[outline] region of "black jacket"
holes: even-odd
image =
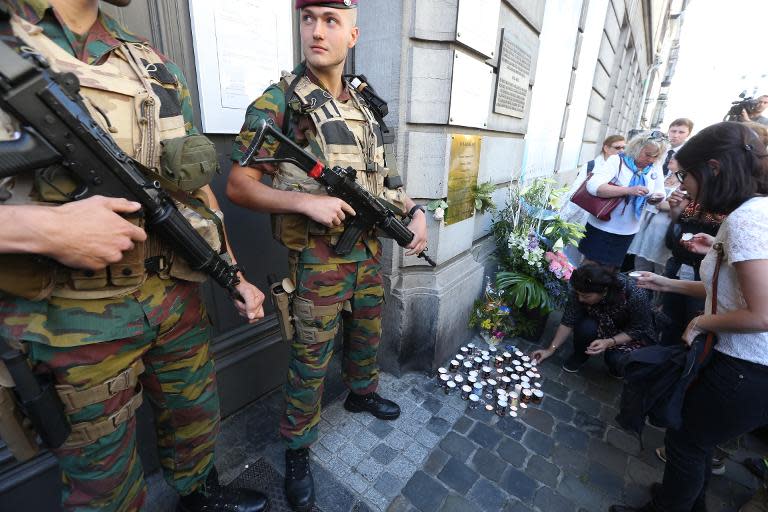
[[[679,429],[682,423],[682,408],[686,390],[693,382],[701,369],[710,360],[713,343],[707,341],[707,335],[699,335],[689,349],[683,344],[672,346],[655,345],[641,348],[630,353],[625,364],[624,383],[617,422],[624,429],[641,436],[646,418],[656,427]]]

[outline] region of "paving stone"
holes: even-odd
[[[592,416],[597,416],[600,414],[601,406],[600,402],[580,392],[572,392],[567,402],[576,409]]]
[[[423,470],[432,476],[436,476],[443,468],[446,463],[450,458],[448,454],[439,448],[432,451],[424,464]]]
[[[417,423],[424,424],[429,421],[434,414],[419,406],[407,416]]]
[[[429,396],[425,392],[419,389],[414,387],[410,387],[407,394],[415,403],[420,404]]]
[[[472,460],[472,463],[476,471],[490,480],[497,481],[500,479],[507,466],[507,464],[494,454],[487,450],[482,448],[477,450]]]
[[[356,492],[360,494],[364,494],[367,489],[373,484],[369,481],[358,472],[352,471],[346,476],[345,480],[345,484],[347,484]]]
[[[383,471],[383,465],[371,458],[369,458],[359,463],[356,469],[364,478],[370,482],[375,482]]]
[[[437,445],[441,441],[441,436],[437,435],[430,431],[426,429],[422,429],[417,433],[415,437],[415,441],[425,447],[430,449]]]
[[[401,451],[413,442],[413,438],[405,433],[398,429],[394,429],[388,436],[383,439],[383,442],[392,448],[396,450]]]
[[[548,487],[541,487],[536,493],[534,501],[534,505],[543,511],[550,512],[572,512],[574,509],[574,504]]]
[[[368,426],[368,430],[375,435],[380,439],[385,438],[394,428],[388,423],[384,421],[377,421],[372,423]]]
[[[575,410],[569,405],[561,401],[551,397],[545,397],[541,404],[541,409],[548,412],[553,416],[558,419],[565,422],[571,421]]]
[[[313,459],[318,461],[324,463],[331,460],[334,456],[334,455],[320,443],[315,443],[311,448],[310,452]]]
[[[443,406],[443,403],[435,398],[434,396],[428,396],[420,405],[420,407],[428,411],[433,415],[437,413]]]
[[[630,506],[641,507],[651,500],[650,488],[645,486],[639,485],[633,482],[626,483],[622,493],[622,503]]]
[[[482,423],[486,424],[490,424],[497,416],[489,413],[481,406],[476,407],[478,408],[472,409],[467,408],[465,415],[470,418]]]
[[[426,459],[429,454],[430,450],[418,443],[413,443],[403,451],[403,454],[406,458],[419,465]]]
[[[587,471],[587,466],[584,452],[574,450],[561,444],[559,444],[554,447],[551,457],[552,462],[565,473],[569,473],[577,476]]]
[[[442,440],[439,444],[440,448],[452,456],[461,461],[465,461],[474,450],[476,447],[470,440],[453,432],[449,432]]]
[[[537,482],[522,472],[516,469],[509,467],[501,479],[500,485],[504,490],[512,496],[525,503],[530,503],[538,486]]]
[[[528,455],[528,451],[519,443],[511,439],[504,439],[499,446],[496,451],[499,456],[508,463],[520,468],[522,468],[525,461]]]
[[[324,408],[320,416],[331,425],[335,425],[341,422],[348,414],[348,412],[344,410],[341,402],[337,402],[328,407]]]
[[[386,510],[389,503],[389,499],[380,493],[379,491],[372,487],[365,493],[365,498],[367,502],[375,506],[376,510],[382,511]],[[353,510],[357,511],[357,508],[353,509]]]
[[[586,452],[589,440],[589,436],[585,433],[575,427],[561,423],[557,425],[554,435],[554,439],[558,442],[563,444],[575,450]]]
[[[521,415],[521,420],[526,424],[548,435],[552,433],[554,422],[552,415],[542,410],[535,408],[529,408],[526,412]]]
[[[596,462],[617,473],[622,473],[627,466],[628,457],[626,453],[609,444],[597,439],[591,439],[589,445],[588,454],[590,460]]]
[[[437,417],[442,418],[452,424],[458,420],[459,418],[463,416],[463,408],[460,410],[458,410],[454,407],[450,405],[444,405],[436,414]]]
[[[417,509],[412,505],[410,503],[406,497],[401,495],[394,499],[386,510],[386,512],[417,512]]]
[[[606,438],[607,442],[627,453],[631,455],[638,455],[640,452],[640,444],[637,438],[618,429],[611,427],[607,430]]]
[[[377,436],[367,430],[362,430],[354,439],[354,444],[366,452],[370,452],[373,448],[379,444],[380,440]]]
[[[336,453],[340,451],[345,444],[347,444],[348,440],[336,432],[330,432],[324,436],[320,439],[320,443],[327,449],[332,453]]]
[[[502,437],[498,431],[482,423],[476,423],[467,435],[467,437],[481,446],[492,450],[498,444]]]
[[[470,502],[463,497],[452,494],[448,496],[440,509],[441,512],[466,512],[474,508],[474,504]]]
[[[532,509],[519,501],[514,501],[509,503],[504,509],[504,512],[533,512]]]
[[[653,483],[661,481],[663,474],[663,469],[660,470],[642,462],[635,458],[630,458],[627,466],[626,467],[626,480],[641,486],[648,487]],[[732,479],[732,474],[728,476]],[[612,470],[616,468],[608,468]]]
[[[408,417],[405,421],[400,421],[396,426],[396,430],[394,431],[399,431],[408,436],[411,441],[412,442],[418,432],[424,428],[424,423],[416,422],[412,417]]]
[[[438,511],[449,491],[434,479],[422,471],[417,471],[409,481],[403,490],[403,494],[419,509],[423,512],[433,512]]]
[[[378,478],[375,483],[374,486],[379,493],[386,497],[391,499],[400,494],[401,491],[404,486],[403,481],[388,471],[384,471]]]
[[[542,385],[542,389],[546,395],[548,395],[562,401],[566,401],[568,397],[569,393],[569,389],[558,382],[554,379],[549,379],[549,378],[544,381]]]
[[[408,481],[418,468],[415,463],[400,453],[386,468],[386,471],[394,475],[404,483]]]
[[[461,434],[466,434],[467,431],[473,426],[474,422],[473,420],[465,416],[459,418],[453,426],[453,430]]]
[[[504,435],[520,442],[527,428],[525,424],[518,419],[516,419],[506,416],[498,421],[495,426],[497,429],[504,433]]]
[[[386,465],[390,463],[397,456],[398,452],[389,446],[383,443],[381,443],[372,450],[370,454],[372,458],[381,464]]]
[[[577,374],[574,374],[565,372],[561,372],[559,378],[559,382],[563,385],[569,389],[573,391],[585,391],[587,386],[585,379]]]
[[[597,438],[602,439],[605,433],[607,426],[602,420],[577,409],[572,422],[577,428],[591,436]]]
[[[615,419],[618,413],[618,409],[611,405],[605,404],[601,404],[601,410],[598,418],[607,424],[616,426],[618,425]]]
[[[439,417],[434,417],[430,419],[426,426],[428,430],[436,435],[441,436],[445,435],[451,428],[451,424],[443,418]]]
[[[478,508],[484,512],[497,512],[502,509],[507,499],[505,495],[499,488],[497,484],[490,482],[484,478],[480,478],[473,486],[468,495],[469,500],[475,505],[475,508],[467,509],[468,511]]]
[[[597,512],[607,509],[602,507],[603,497],[597,490],[590,487],[581,479],[571,475],[565,474],[557,488],[557,492],[574,503],[576,505],[581,507],[587,512]]]
[[[358,447],[353,444],[347,444],[338,452],[336,454],[337,457],[347,462],[351,466],[355,466],[367,457],[367,452],[362,450]]]
[[[556,487],[560,471],[555,465],[548,462],[539,455],[533,455],[528,461],[525,471],[525,473],[541,483],[551,487]]]
[[[613,471],[598,463],[591,462],[588,471],[588,480],[591,485],[602,493],[619,500],[622,498],[624,483],[623,476]]]
[[[479,477],[478,473],[459,460],[450,458],[438,475],[438,479],[442,481],[448,487],[458,493],[463,495],[468,491]]]
[[[548,436],[535,430],[529,429],[524,436],[522,441],[522,445],[545,458],[550,458],[554,445],[554,441],[551,436]]]
[[[335,427],[335,432],[347,439],[351,439],[355,437],[359,432],[363,430],[363,425],[356,421],[351,417],[347,417],[340,423]]]

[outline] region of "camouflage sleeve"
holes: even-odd
[[[263,120],[272,123],[274,127],[280,130],[282,126],[286,110],[285,97],[283,90],[277,85],[272,85],[257,99],[248,107],[243,125],[233,144],[231,156],[232,161],[238,161],[243,155],[252,141],[257,124]],[[264,145],[259,152],[258,157],[270,156],[274,154],[276,143]],[[274,165],[262,165],[258,167],[265,172],[270,174],[274,173]],[[292,137],[289,132],[287,136]]]
[[[170,72],[176,77],[179,82],[179,98],[187,135],[197,134],[199,133],[194,123],[194,114],[191,95],[189,89],[188,84],[180,68],[173,62],[167,59],[164,63],[169,72]]]

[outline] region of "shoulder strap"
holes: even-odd
[[[588,174],[592,173],[595,166],[595,159],[591,160],[587,163],[587,172]]]
[[[718,284],[719,280],[719,275],[724,255],[724,251],[722,242],[716,242],[713,247],[713,248],[717,253],[716,263],[712,279],[712,292],[713,296],[712,301],[712,313],[713,315],[717,314]]]

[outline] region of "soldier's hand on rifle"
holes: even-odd
[[[341,226],[348,215],[354,216],[356,213],[350,205],[341,199],[330,196],[312,195],[306,194],[304,207],[302,210],[304,214],[316,222],[328,227]]]
[[[255,286],[249,282],[240,274],[241,281],[236,287],[237,290],[245,300],[245,302],[234,300],[235,307],[240,315],[248,320],[249,323],[254,323],[264,317],[263,303],[265,299],[265,295]]]
[[[144,230],[124,219],[120,214],[135,213],[141,208],[141,204],[121,198],[112,198],[101,196],[94,196],[87,199],[72,202],[56,207],[42,207],[40,220],[35,229],[44,241],[39,250],[30,251],[48,256],[69,267],[94,270],[99,270],[122,259],[123,253],[134,248],[134,243],[146,241],[147,236]]]
[[[414,237],[410,244],[405,247],[409,250],[405,254],[409,256],[419,254],[425,250],[427,246],[427,238],[426,215],[421,210],[417,210],[414,215],[412,220],[408,225],[408,229],[414,233]]]

